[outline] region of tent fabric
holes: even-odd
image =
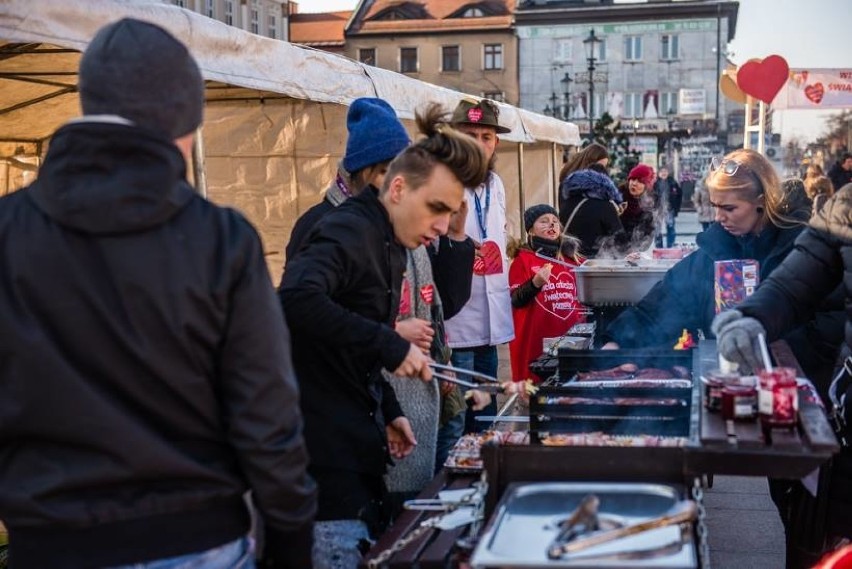
[[[413,119],[415,110],[434,100],[451,109],[465,94],[428,84],[391,71],[373,67],[340,56],[255,35],[179,7],[158,3],[99,0],[72,3],[65,0],[0,0],[0,39],[6,42],[0,68],[2,74],[30,69],[47,72],[76,70],[76,56],[66,53],[41,53],[10,57],[5,52],[10,44],[46,44],[83,51],[100,26],[124,17],[132,17],[158,24],[186,43],[198,61],[205,78],[227,84],[285,95],[298,99],[347,105],[357,97],[376,96],[386,99],[402,118]],[[579,144],[579,132],[577,126],[500,103],[501,121],[513,131],[503,136],[505,140],[516,142],[548,141],[565,145]],[[40,125],[53,122],[41,112],[0,114],[0,131],[5,139],[21,136],[47,136],[52,129]],[[14,81],[15,89],[5,79],[0,84],[0,110],[25,99],[39,98],[51,85],[20,85],[21,81]],[[74,76],[36,75],[31,77],[74,85],[77,81]],[[21,115],[37,120],[29,131],[23,118],[16,120],[8,115]],[[9,120],[18,128],[6,129]],[[64,98],[60,96],[52,105],[59,105]],[[63,87],[51,87],[55,92]]]
[[[100,27],[123,17],[134,17],[161,25],[189,46],[207,79],[205,118],[202,133],[206,196],[217,203],[237,208],[260,230],[272,279],[277,282],[282,273],[285,246],[295,220],[321,198],[345,150],[347,105],[360,96],[381,96],[398,112],[410,134],[415,138],[414,111],[435,100],[450,110],[465,95],[334,55],[251,34],[180,8],[164,4],[110,0],[71,2],[64,0],[0,0],[0,196],[33,181],[52,132],[80,112],[76,87],[79,53]],[[510,235],[521,235],[522,208],[534,203],[552,203],[562,146],[580,143],[577,126],[500,103],[501,122],[514,129],[501,137],[496,168],[507,188],[507,224]]]

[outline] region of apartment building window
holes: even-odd
[[[607,103],[607,94],[605,93],[596,92],[593,99],[594,103],[593,112],[594,110],[594,118],[600,118],[604,112],[608,112]]]
[[[662,92],[660,96],[660,103],[659,114],[662,115],[677,114],[678,110],[678,92]]]
[[[442,71],[449,72],[455,72],[460,71],[460,47],[456,44],[451,46],[442,46]]]
[[[259,33],[259,8],[257,4],[256,0],[251,2],[250,15],[250,31],[255,34]]]
[[[234,25],[234,0],[224,0],[224,20],[227,25]]]
[[[661,36],[661,59],[666,60],[675,60],[679,59],[679,37],[675,34],[665,34]]]
[[[554,61],[564,63],[572,62],[572,53],[573,51],[572,46],[573,42],[572,39],[559,39],[554,42]]]
[[[376,48],[359,48],[358,53],[358,60],[363,63],[368,65],[375,66],[376,64]]]
[[[416,73],[418,70],[418,52],[416,47],[402,47],[400,50],[400,73]]]
[[[211,18],[215,18],[215,0],[205,0],[205,15]]]
[[[186,8],[187,6],[187,0],[173,0],[173,4],[179,7]]]
[[[503,44],[484,44],[484,64],[483,66],[485,70],[499,70],[503,69]]]
[[[643,98],[642,93],[626,93],[624,97],[624,117],[629,118],[643,117]]]
[[[642,36],[625,36],[625,55],[624,59],[627,61],[640,61],[642,58]]]
[[[505,96],[504,92],[500,91],[494,91],[490,92],[485,92],[482,94],[483,98],[484,98],[499,102],[505,102]]]
[[[597,58],[598,62],[602,62],[606,61],[607,57],[607,43],[605,38],[600,38],[598,41],[598,53]]]
[[[275,39],[279,38],[278,37],[278,17],[274,14],[268,14],[268,37]]]

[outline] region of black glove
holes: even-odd
[[[310,569],[312,566],[313,524],[309,524],[293,531],[279,531],[269,526],[265,526],[263,557],[256,566],[260,569]]]
[[[717,339],[717,350],[726,360],[739,364],[741,373],[748,374],[764,366],[759,354],[758,343],[758,338],[760,334],[766,335],[765,329],[759,321],[750,317],[745,317],[739,310],[730,310],[720,314],[714,319],[711,329]]]

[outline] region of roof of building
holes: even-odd
[[[343,46],[345,42],[344,37],[344,29],[353,11],[339,11],[337,12],[313,13],[298,13],[290,15],[290,41],[294,43],[316,47]]]
[[[489,30],[506,30],[512,27],[515,0],[375,0],[371,3],[361,0],[352,25],[346,30],[346,34],[382,34],[396,32],[418,32]],[[462,16],[467,12],[474,12],[476,16]]]

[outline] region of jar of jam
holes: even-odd
[[[760,370],[758,374],[759,381],[758,402],[759,417],[764,428],[792,428],[796,425],[798,416],[798,392],[795,368],[777,367],[770,370]]]
[[[757,415],[757,391],[755,377],[739,377],[734,380],[726,382],[722,390],[722,417],[727,420],[744,421],[752,421],[756,419]]]
[[[715,412],[720,412],[722,408],[722,392],[726,383],[736,381],[739,376],[735,373],[727,373],[720,370],[713,370],[701,377],[703,388],[703,405],[708,411]]]

